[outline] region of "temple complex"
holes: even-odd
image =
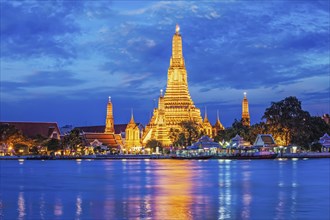
[[[248,101],[246,96],[246,92],[244,92],[244,97],[242,103],[242,124],[245,126],[250,126],[250,119],[249,110]]]
[[[167,75],[167,86],[164,96],[162,89],[158,101],[158,108],[154,109],[152,118],[146,128],[142,140],[144,146],[150,139],[155,139],[159,141],[164,145],[170,145],[171,141],[169,138],[169,133],[171,128],[176,129],[180,129],[180,123],[183,121],[194,121],[198,123],[202,129],[204,124],[200,113],[200,109],[196,108],[191,98],[188,90],[187,73],[182,51],[182,39],[179,26],[177,24],[175,33],[172,42],[172,56],[170,59],[170,64]]]

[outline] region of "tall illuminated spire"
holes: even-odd
[[[205,107],[204,119],[203,122],[205,123],[209,122],[207,115],[207,108]]]
[[[250,120],[249,109],[247,97],[246,98],[247,93],[245,91],[244,93],[244,97],[242,103],[242,124],[246,126],[250,126]]]
[[[114,133],[114,123],[113,112],[113,108],[111,100],[111,99],[110,95],[108,99],[107,109],[106,122],[105,133]]]
[[[131,118],[129,123],[131,124],[135,124],[134,117],[133,109],[131,109]]]
[[[200,110],[195,107],[188,90],[187,73],[184,60],[182,48],[182,39],[179,25],[176,25],[172,40],[172,54],[170,59],[170,63],[167,74],[167,81],[166,90],[159,96],[158,107],[154,109],[153,115],[143,134],[143,144],[147,144],[148,140],[155,139],[163,143],[163,145],[168,146],[172,144],[169,135],[171,129],[181,129],[180,123],[183,121],[193,121],[201,125],[201,130],[203,127],[203,120],[200,114]]]
[[[173,103],[174,100],[179,101],[180,99],[181,104],[186,106],[193,105],[188,89],[187,77],[187,73],[185,68],[185,64],[182,49],[182,38],[180,33],[180,29],[178,25],[176,25],[176,30],[172,40],[172,55],[170,59],[170,65],[168,70],[168,74],[167,85],[165,95],[165,105],[168,106],[169,102]]]

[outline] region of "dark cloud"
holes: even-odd
[[[75,74],[69,71],[39,71],[35,73],[27,76],[20,82],[4,81],[1,82],[2,90],[5,92],[18,92],[28,88],[47,87],[51,86],[52,87],[66,87],[77,86],[77,85],[85,83],[83,80],[75,78]]]
[[[306,92],[302,93],[302,96],[305,101],[306,99],[306,102],[324,102],[330,105],[329,100],[330,102],[330,87],[329,87],[326,89],[321,91],[315,92]]]
[[[79,33],[80,29],[73,19],[71,13],[77,8],[79,8],[79,4],[70,4],[70,2],[66,2],[62,4],[56,3],[53,5],[48,2],[42,2],[44,3],[35,5],[24,2],[25,3],[16,6],[9,2],[1,2],[1,57],[10,57],[24,59],[33,56],[49,56],[56,57],[56,59],[64,59],[71,58],[76,56],[76,51],[71,41],[70,36],[74,33]]]

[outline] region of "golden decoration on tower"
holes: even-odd
[[[182,50],[182,40],[179,25],[176,25],[175,33],[172,42],[172,56],[170,60],[170,65],[168,71],[167,85],[165,95],[160,94],[158,102],[158,108],[154,109],[152,118],[146,128],[142,138],[143,144],[146,144],[148,140],[155,139],[159,141],[164,145],[170,145],[171,141],[169,138],[169,132],[171,128],[181,129],[179,125],[182,121],[194,121],[201,125],[201,129],[203,126],[203,122],[200,113],[200,109],[196,108],[190,96],[188,89],[187,75]]]
[[[111,99],[110,95],[109,98],[107,106],[107,111],[106,122],[105,133],[114,133],[115,129],[114,131],[114,123],[113,112],[113,108],[111,100]]]
[[[247,93],[245,91],[244,93],[244,97],[242,103],[242,124],[245,126],[250,126],[250,120],[249,109],[247,97],[246,98]]]

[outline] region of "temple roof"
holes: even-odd
[[[188,149],[209,148],[219,148],[220,146],[220,144],[216,142],[214,142],[212,138],[211,138],[206,135],[205,135],[200,138],[199,138],[197,142],[192,145],[193,146],[188,147]]]
[[[276,144],[271,134],[258,134],[255,142],[254,143],[255,146],[276,146]]]
[[[120,137],[116,137],[119,136],[114,134],[98,133],[87,133],[89,132],[83,134],[83,135],[87,143],[90,143],[96,140],[97,140],[102,143],[102,144],[107,145],[111,147],[117,147],[123,144]]]
[[[54,138],[59,139],[60,137],[60,131],[56,122],[0,122],[0,124],[6,124],[15,126],[18,130],[21,130],[24,135],[30,138],[34,138],[38,135],[40,135],[46,138]],[[56,137],[52,136],[54,132],[58,134]]]
[[[96,126],[86,126],[76,127],[84,132],[97,133],[104,133],[105,129],[105,125],[100,125]],[[115,134],[119,134],[125,132],[126,128],[128,124],[114,124]],[[134,123],[137,124],[135,125],[140,127],[143,124],[139,123]]]

